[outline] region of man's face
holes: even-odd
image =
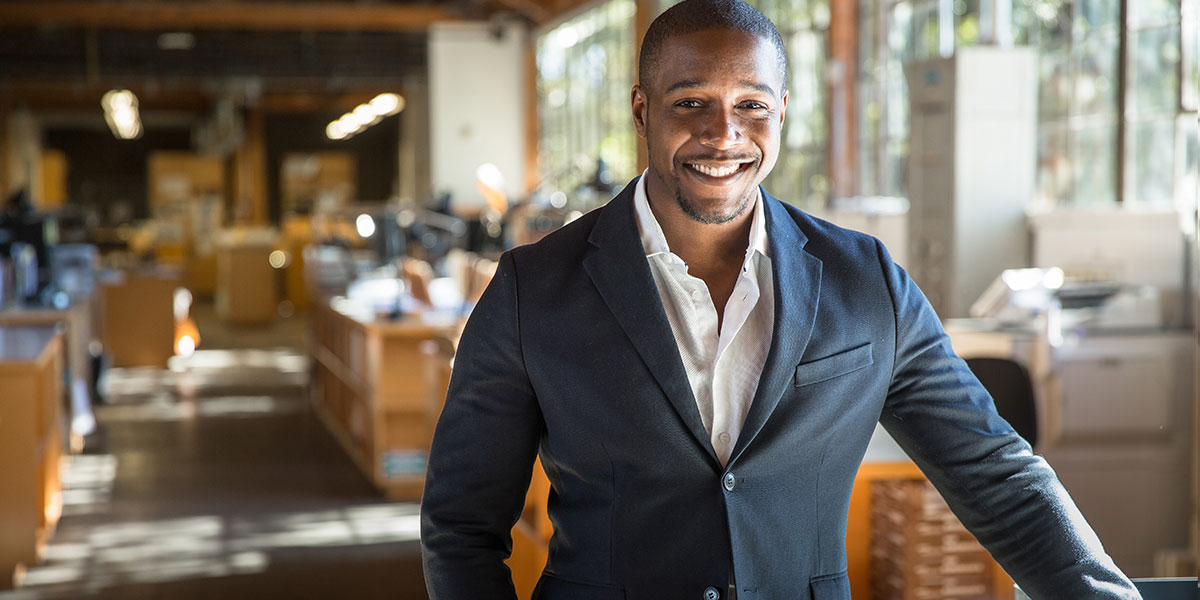
[[[646,139],[649,159],[648,194],[656,200],[672,195],[690,218],[703,223],[724,223],[744,214],[759,184],[768,175],[777,160],[787,95],[782,86],[781,67],[773,44],[754,35],[729,29],[711,29],[664,40],[651,81],[633,87],[632,104],[637,133]]]

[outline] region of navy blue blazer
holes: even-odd
[[[725,592],[733,566],[740,600],[850,599],[845,542],[848,507],[853,481],[876,423],[881,421],[947,500],[954,511],[1014,579],[1034,598],[1137,598],[1137,592],[1113,564],[1051,470],[996,412],[987,393],[954,352],[931,306],[878,240],[812,217],[763,193],[775,290],[775,321],[769,354],[744,426],[727,467],[722,467],[708,439],[639,238],[632,204],[633,182],[617,198],[538,242],[503,254],[495,277],[474,310],[462,336],[444,409],[432,445],[421,515],[424,573],[431,599],[514,598],[507,559],[536,454],[540,456],[552,487],[547,510],[555,529],[535,599],[701,600],[709,587]]]

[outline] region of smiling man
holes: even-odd
[[[686,0],[665,11],[647,30],[632,100],[634,126],[647,142],[650,168],[608,204],[532,245],[508,251],[463,333],[444,410],[431,449],[422,513],[422,540],[426,580],[432,599],[514,598],[511,576],[505,563],[536,455],[551,481],[549,512],[555,530],[535,599],[707,600],[849,599],[844,537],[851,486],[876,424],[881,422],[923,470],[962,520],[1033,598],[1139,598],[1129,581],[1118,571],[1050,469],[995,411],[991,398],[956,355],[926,299],[876,239],[822,222],[774,199],[759,186],[776,162],[787,101],[785,49],[774,24],[738,0]]]

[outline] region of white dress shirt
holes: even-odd
[[[771,340],[774,315],[774,292],[761,193],[756,191],[752,220],[744,262],[732,294],[726,304],[720,326],[715,305],[704,281],[689,274],[686,263],[671,251],[661,228],[650,208],[645,190],[646,172],[635,187],[634,204],[641,239],[651,271],[673,333],[703,422],[717,456],[726,464],[737,441],[758,385]]]

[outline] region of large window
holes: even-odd
[[[1010,28],[1014,43],[1039,49],[1037,182],[1035,206],[1077,207],[1127,205],[1189,209],[1195,206],[1200,143],[1197,139],[1196,113],[1200,98],[1200,0],[1011,0]],[[598,157],[610,166],[617,184],[636,174],[636,139],[628,109],[635,68],[634,0],[609,0],[541,34],[537,41],[538,86],[541,133],[539,141],[540,168],[549,188],[571,193],[592,176]],[[954,48],[983,42],[989,17],[981,0],[858,0],[858,78],[854,92],[856,193],[867,195],[905,195],[909,114],[903,67],[906,62],[951,54]],[[789,104],[779,162],[766,184],[780,197],[805,207],[821,207],[829,196],[830,87],[827,81],[831,0],[749,0],[777,24],[790,53]],[[658,0],[664,10],[674,0]]]
[[[1104,206],[1121,202],[1138,205],[1191,207],[1195,201],[1196,169],[1196,88],[1197,0],[1040,0],[1012,0],[1011,29],[1016,44],[1033,46],[1039,50],[1038,171],[1036,204],[1043,206]],[[903,63],[948,53],[952,48],[981,41],[979,0],[953,1],[949,22],[938,11],[944,4],[936,0],[864,0],[860,6],[859,185],[862,193],[903,195],[908,119]],[[953,31],[941,31],[941,22],[952,23]]]
[[[595,175],[598,159],[605,162],[618,186],[636,174],[637,147],[630,109],[630,93],[633,83],[635,46],[634,27],[635,4],[633,0],[609,0],[547,31],[538,37],[536,49],[538,102],[540,125],[538,148],[539,169],[544,180],[543,190],[564,192],[568,198],[575,198],[575,191]]]

